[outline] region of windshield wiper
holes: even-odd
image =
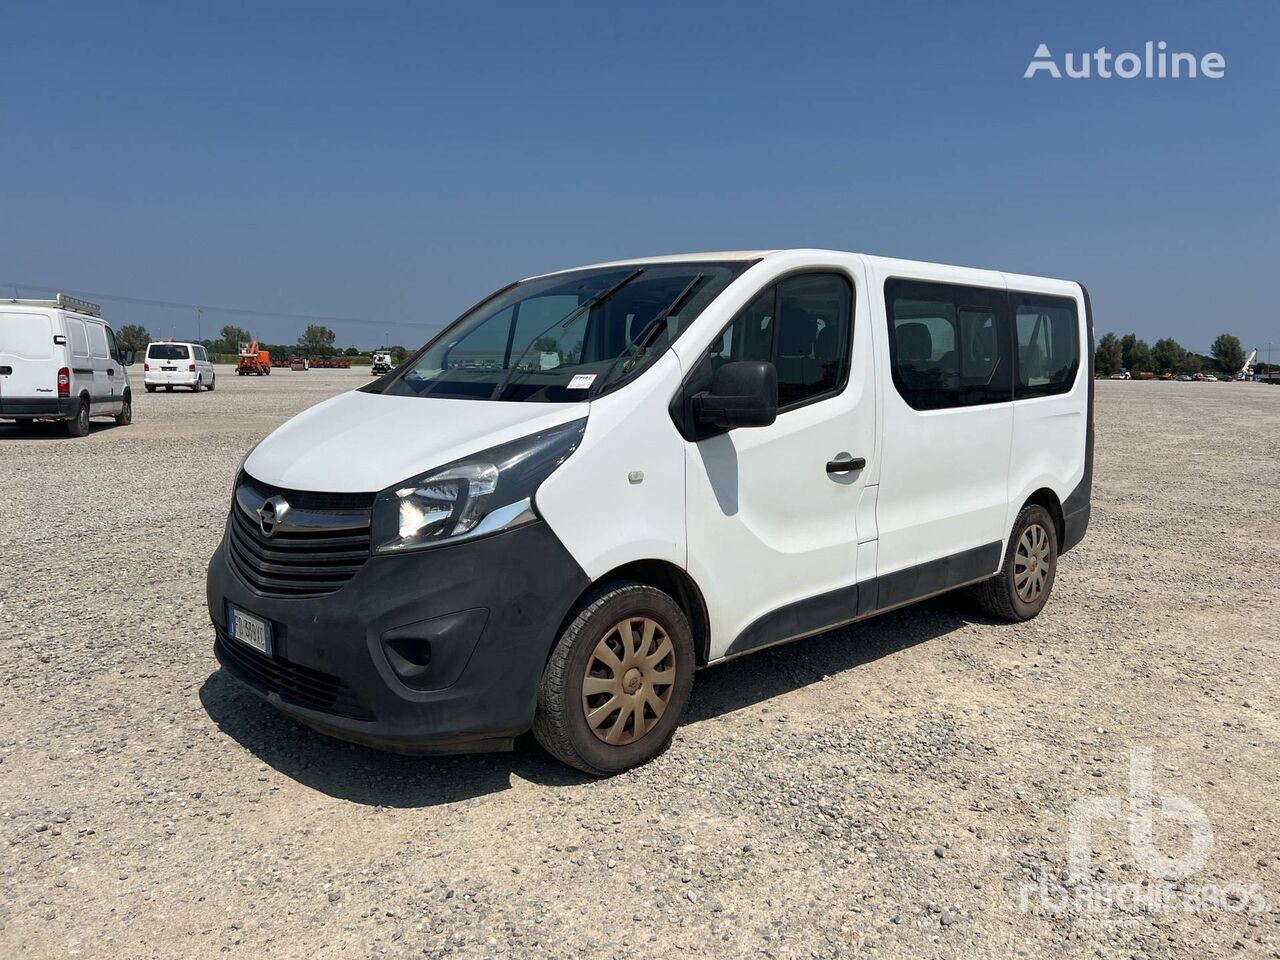
[[[583,313],[592,309],[604,302],[644,272],[644,268],[638,268],[612,286],[590,298],[561,319],[554,322],[531,339],[522,352],[510,366],[507,374],[491,396],[491,400],[499,400],[518,369],[519,364],[539,340],[558,325],[566,328]]]
[[[705,278],[705,274],[698,273],[685,287],[654,319],[641,341],[634,347],[622,369],[624,375],[628,373],[643,354],[666,328],[666,322],[669,316],[681,307],[694,290]],[[619,361],[629,355],[624,353],[617,356],[610,366],[591,388],[588,399],[594,398],[607,383]]]

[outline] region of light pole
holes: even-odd
[[[201,341],[201,330],[202,308],[196,306],[197,324],[197,342]]]

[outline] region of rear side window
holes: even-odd
[[[1025,398],[1067,393],[1073,386],[1080,363],[1079,329],[1076,305],[1074,299],[1011,292],[1010,297],[1014,309],[1018,356],[1017,363],[1016,397]]]
[[[109,348],[104,326],[98,323],[89,323],[88,328],[88,333],[92,356],[99,359],[110,359],[111,355]]]
[[[208,361],[204,346],[195,346],[193,348],[195,352],[197,361]]]
[[[78,319],[69,317],[65,319],[65,323],[71,346],[73,356],[86,359],[89,355],[89,347],[84,322]]]
[[[848,377],[853,308],[853,287],[842,274],[825,272],[794,275],[766,289],[746,307],[713,344],[708,354],[712,369],[731,361],[751,360],[772,362],[777,370],[780,411],[840,392]]]
[[[151,343],[148,348],[148,358],[158,360],[185,360],[189,358],[188,348],[185,344]]]
[[[1013,368],[1010,343],[1007,298],[1004,290],[908,280],[892,279],[885,283],[886,308],[890,321],[890,350],[893,381],[900,395],[916,410],[931,410],[1011,401]]]

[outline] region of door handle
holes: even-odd
[[[8,366],[0,366],[0,376],[7,376],[12,374],[12,367]]]
[[[112,377],[116,374],[113,368],[108,368],[106,372],[107,372],[108,377]]]
[[[856,458],[831,460],[826,465],[826,472],[830,474],[845,473],[860,470],[865,468],[866,462],[865,458],[860,457]]]

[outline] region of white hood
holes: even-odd
[[[586,416],[590,405],[585,402],[555,404],[531,402],[505,402],[389,396],[353,391],[329,399],[297,415],[268,436],[248,457],[244,469],[257,480],[288,489],[333,492],[374,492],[474,452]]]

